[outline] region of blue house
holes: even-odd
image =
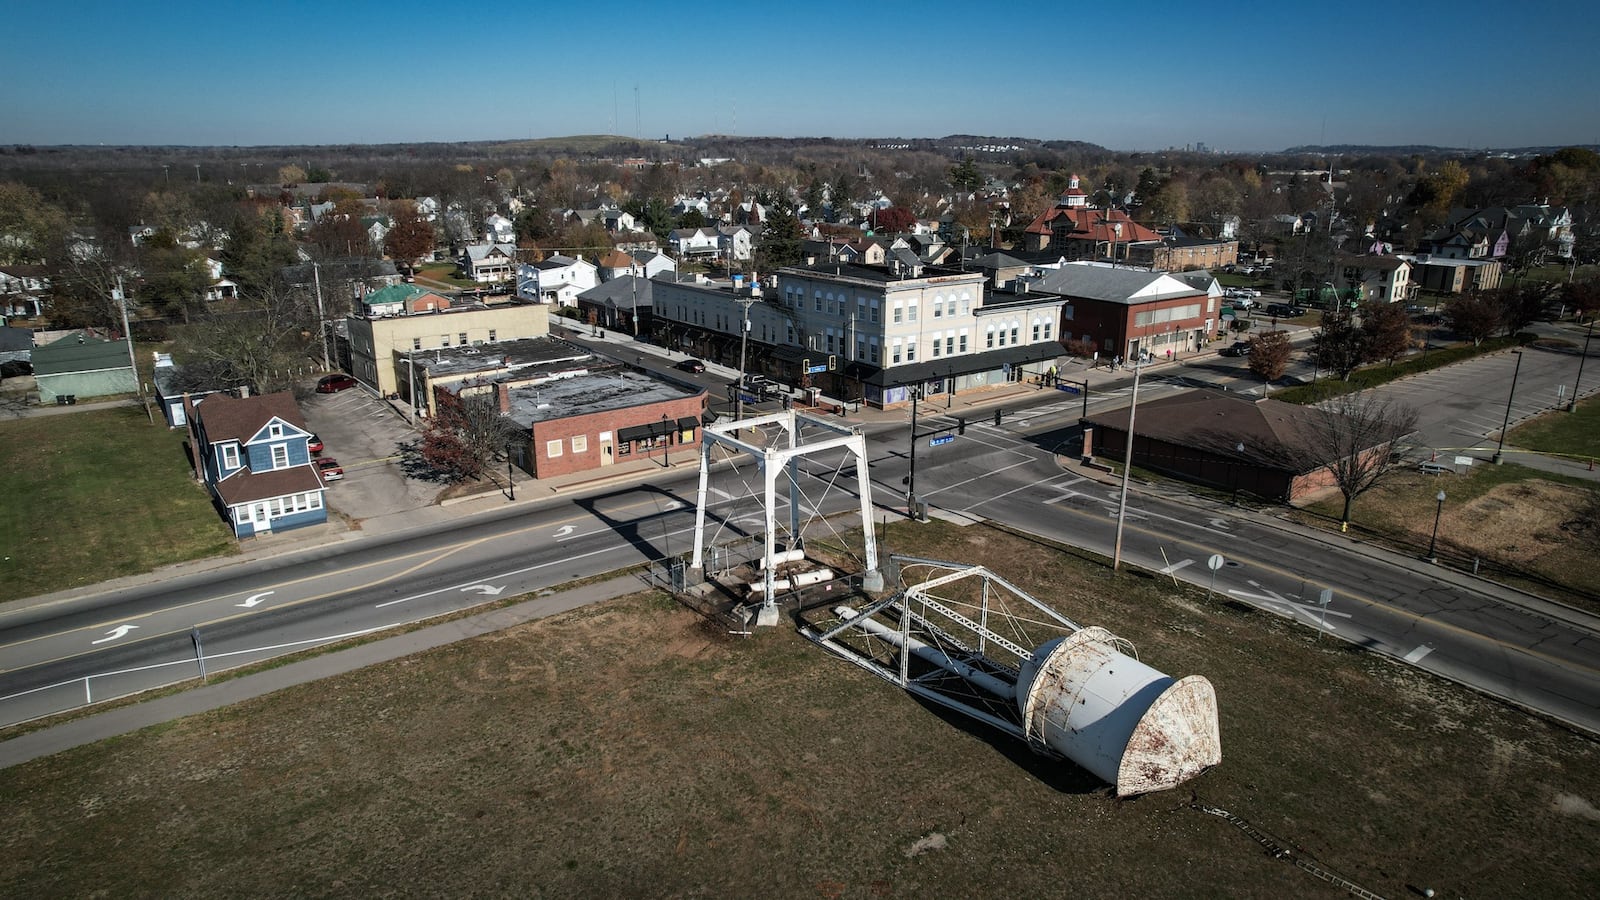
[[[311,435],[290,392],[240,398],[218,393],[187,405],[197,475],[207,484],[239,538],[326,522],[325,485],[307,446]]]

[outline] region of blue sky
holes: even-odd
[[[1123,151],[1202,143],[1221,150],[1259,151],[1313,143],[1420,144],[1475,148],[1600,142],[1600,11],[1583,2],[1227,3],[1040,4],[1035,17],[968,2],[812,4],[745,2],[454,5],[416,2],[50,2],[7,0],[1,14],[9,32],[0,55],[0,143],[252,145],[481,140],[610,133],[649,138],[706,134],[859,137],[934,137],[958,133],[1088,141]]]

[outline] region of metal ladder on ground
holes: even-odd
[[[1194,802],[1191,807],[1201,812],[1221,818],[1238,828],[1262,846],[1274,858],[1290,860],[1299,868],[1364,900],[1384,900],[1381,896],[1354,883],[1320,866],[1313,860],[1298,855],[1290,848],[1284,846],[1274,838],[1258,830],[1246,820],[1224,809]]]

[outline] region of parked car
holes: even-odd
[[[318,380],[316,388],[316,393],[333,393],[357,387],[359,382],[350,375],[342,373],[337,373],[325,376]]]
[[[341,480],[344,476],[344,471],[337,459],[330,457],[321,457],[315,461],[324,481],[332,481]]]
[[[698,359],[690,358],[681,361],[675,364],[675,368],[686,372],[698,374],[704,372],[706,368],[704,363]]]
[[[1233,357],[1239,357],[1248,356],[1252,349],[1252,344],[1248,341],[1236,341],[1232,344],[1219,351],[1219,355]]]
[[[314,433],[312,433],[308,442],[308,451],[313,454],[320,454],[325,448],[323,443],[318,435]]]
[[[1305,308],[1293,305],[1278,303],[1274,303],[1266,306],[1265,310],[1268,315],[1281,318],[1293,318],[1305,315],[1307,311]]]

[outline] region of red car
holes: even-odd
[[[317,383],[316,393],[333,393],[356,387],[360,383],[351,376],[341,373],[323,376]]]
[[[317,434],[313,433],[308,440],[308,452],[314,455],[319,454],[326,448]]]
[[[323,457],[316,460],[316,464],[324,480],[329,481],[341,480],[344,476],[344,471],[336,459],[331,457]]]

